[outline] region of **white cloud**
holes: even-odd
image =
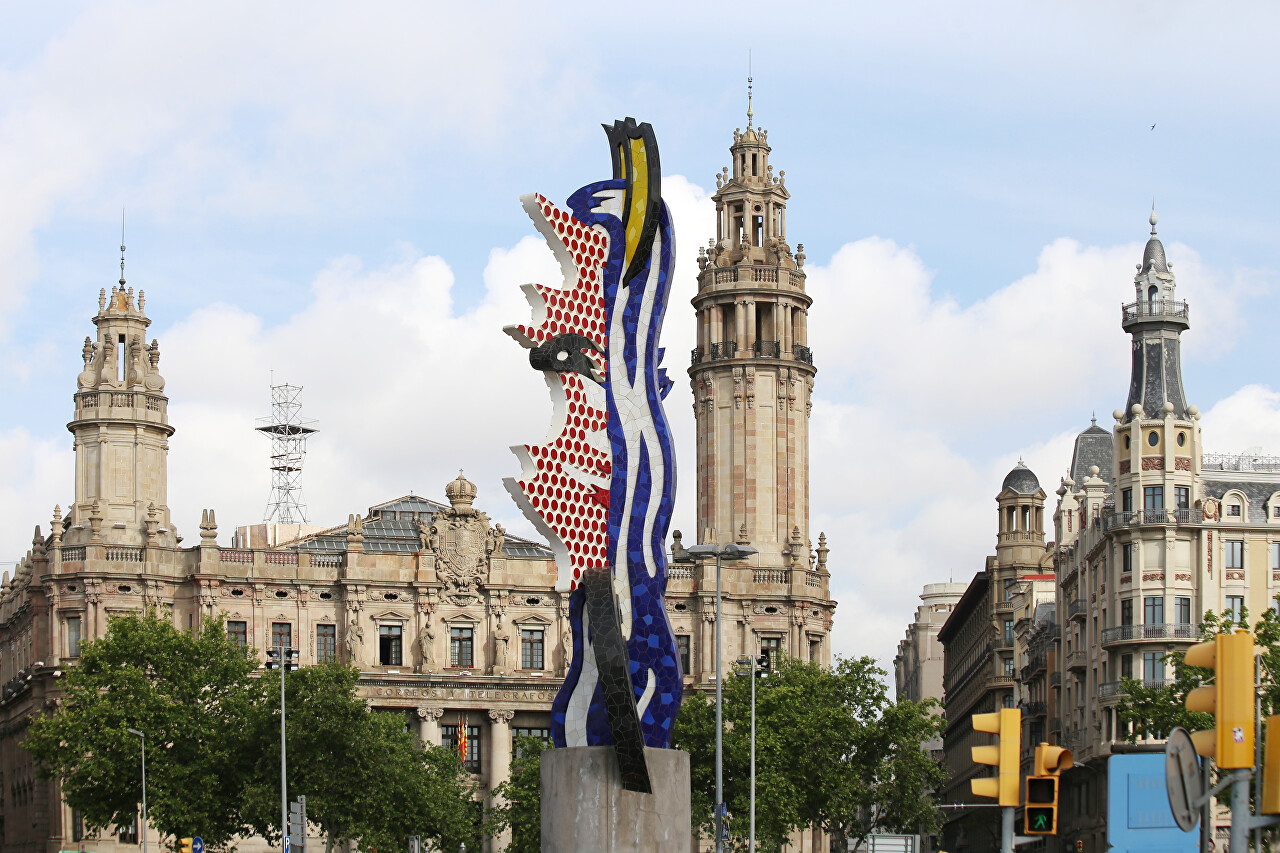
[[[63,510],[67,508],[66,494],[74,481],[73,455],[69,452],[71,437],[68,433],[55,437],[34,436],[21,427],[0,432],[0,468],[6,475],[0,485],[0,541],[8,545],[0,555],[0,570],[12,574],[14,564],[31,546],[35,524],[39,525],[43,534],[48,534],[55,504],[61,503]]]
[[[1280,392],[1261,385],[1248,385],[1219,401],[1202,416],[1202,427],[1206,452],[1241,453],[1254,448],[1260,448],[1263,455],[1280,456]]]

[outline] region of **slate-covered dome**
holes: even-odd
[[[1035,474],[1020,461],[1007,475],[1002,485],[1002,490],[1011,489],[1020,494],[1030,495],[1040,490],[1040,484]]]
[[[1154,272],[1160,274],[1168,274],[1169,270],[1163,245],[1156,235],[1155,227],[1158,220],[1154,208],[1149,218],[1151,225],[1151,235],[1145,248],[1140,274],[1145,274],[1149,272]]]

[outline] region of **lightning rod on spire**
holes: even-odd
[[[752,60],[751,49],[749,49],[749,65],[748,88],[748,108],[747,115],[748,121],[747,125],[748,129],[752,129],[753,123],[752,88],[753,88],[752,65]]]
[[[121,273],[120,274],[119,285],[123,288],[126,282],[125,277],[125,209],[122,205],[121,234],[121,242],[120,249],[121,253],[120,266]]]

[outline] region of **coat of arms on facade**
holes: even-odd
[[[451,505],[451,511],[438,513],[429,529],[429,548],[435,553],[437,578],[444,584],[443,596],[452,604],[463,606],[481,602],[480,587],[488,581],[489,555],[502,533],[493,531],[488,515],[471,507],[476,493],[475,485],[466,480],[460,472],[459,477],[447,485],[445,491]]]

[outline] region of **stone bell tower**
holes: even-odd
[[[753,112],[749,105],[747,130],[735,131],[730,151],[733,164],[716,176],[716,236],[699,253],[699,288],[693,302],[697,315],[698,341],[689,370],[694,391],[697,432],[697,534],[699,543],[744,543],[760,549],[759,566],[808,567],[810,550],[808,477],[810,396],[816,372],[807,337],[807,313],[811,300],[805,291],[803,244],[793,253],[786,236],[787,191],[784,172],[774,173],[767,131],[753,127]]]
[[[125,287],[123,245],[119,285],[100,292],[98,314],[92,318],[97,329],[96,338],[86,337],[82,353],[84,368],[77,378],[74,419],[67,426],[73,435],[76,458],[75,501],[71,508],[64,540],[68,546],[96,542],[112,545],[140,546],[146,544],[174,547],[177,543],[167,504],[167,462],[168,438],[174,431],[167,421],[167,397],[163,394],[165,383],[158,370],[160,354],[157,340],[146,345],[146,331],[151,322],[145,315],[145,293]]]

